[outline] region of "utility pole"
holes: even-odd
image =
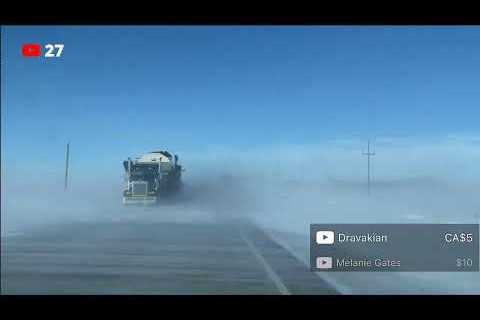
[[[66,158],[65,175],[64,186],[64,190],[67,191],[68,187],[68,182],[69,164],[69,143],[68,141],[66,148]]]
[[[362,156],[363,155],[367,156],[367,181],[368,195],[370,195],[370,186],[371,182],[370,173],[370,157],[375,155],[375,152],[370,152],[370,140],[368,140],[367,150],[366,154],[365,152],[362,152]]]

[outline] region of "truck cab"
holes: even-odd
[[[172,156],[168,151],[154,151],[141,156],[133,162],[130,158],[123,163],[125,171],[126,186],[123,192],[123,204],[155,204],[161,195],[177,190],[180,184],[182,166],[178,164],[178,155]]]

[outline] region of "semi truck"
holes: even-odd
[[[179,163],[178,155],[173,155],[167,151],[154,151],[145,154],[133,160],[129,159],[123,162],[125,173],[125,187],[123,191],[123,204],[127,205],[132,204],[152,205],[157,203],[159,198],[163,195],[170,194],[178,190],[181,185],[181,174],[184,170]]]

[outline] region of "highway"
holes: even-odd
[[[111,221],[105,222],[65,223],[42,228],[28,233],[2,238],[2,294],[292,294],[339,294],[337,290],[308,269],[306,265],[300,261],[253,224],[239,221],[206,223],[196,223]]]
[[[393,200],[377,201],[375,210],[359,201],[352,216],[338,205],[353,200],[349,193],[342,198],[342,190],[334,191],[301,189],[298,195],[281,185],[289,194],[273,193],[270,197],[259,188],[244,185],[227,177],[219,181],[215,180],[187,185],[182,193],[171,199],[165,199],[156,207],[123,207],[117,192],[72,192],[55,201],[37,191],[41,199],[26,203],[11,196],[2,202],[1,272],[1,294],[273,294],[277,295],[334,294],[479,294],[479,272],[310,272],[309,267],[309,222],[387,223],[405,222],[400,215],[417,211],[407,210],[400,205],[392,206]],[[309,197],[311,193],[322,204],[317,208]],[[423,221],[436,222],[434,218],[426,216]],[[453,223],[448,216],[440,221]],[[455,217],[462,222],[471,222],[465,218]],[[297,207],[303,201],[305,207]]]

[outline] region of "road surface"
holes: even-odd
[[[2,238],[2,275],[1,280],[2,294],[335,294],[340,293],[316,274],[311,272],[305,264],[282,247],[259,228],[250,223],[236,222],[195,223],[111,221],[105,222],[64,223],[38,229],[24,234],[16,234]]]

